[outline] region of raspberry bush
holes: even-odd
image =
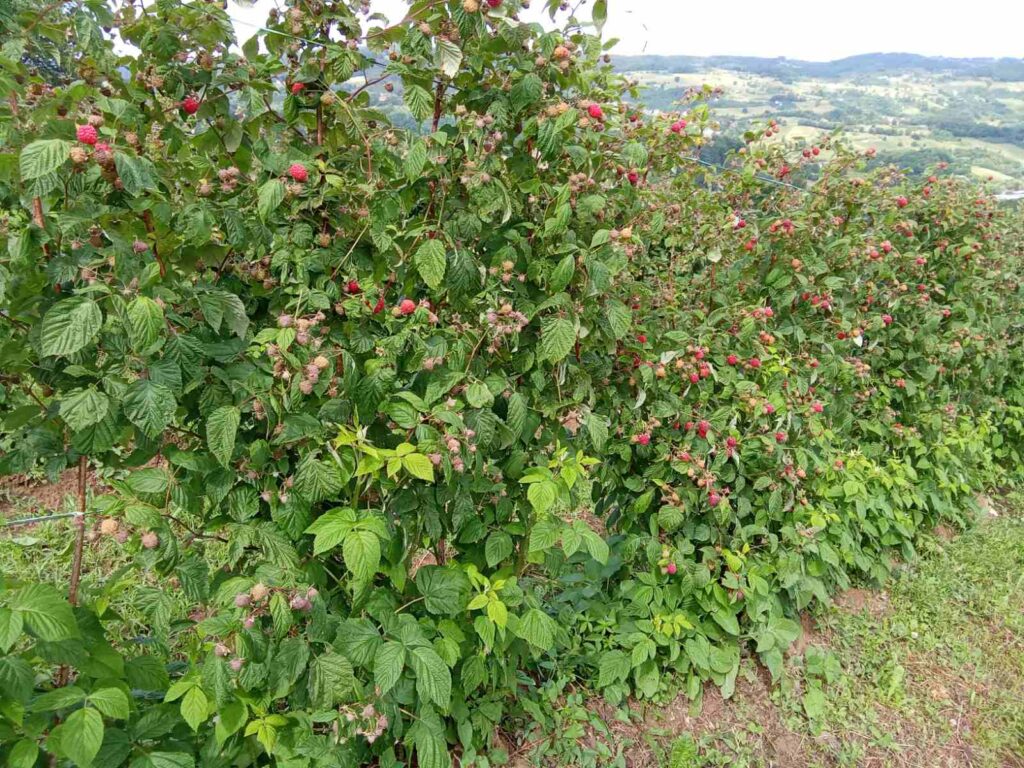
[[[797,612],[857,578],[881,579],[892,555],[911,556],[916,532],[969,510],[974,493],[1018,466],[1021,434],[1020,225],[980,190],[952,178],[910,179],[836,143],[787,151],[764,125],[723,171],[696,162],[714,124],[703,100],[672,114],[648,115],[607,61],[600,33],[606,3],[596,0],[587,25],[549,5],[560,31],[518,22],[516,0],[419,0],[393,25],[353,1],[291,3],[240,49],[218,4],[159,0],[147,7],[101,1],[21,12],[3,38],[0,185],[5,249],[0,261],[3,472],[59,471],[84,459],[120,471],[112,493],[90,500],[101,530],[136,551],[143,630],[128,633],[105,593],[86,593],[73,611],[54,588],[5,575],[0,584],[0,740],[9,765],[34,766],[44,753],[81,765],[486,766],[507,744],[505,729],[543,719],[539,692],[553,682],[584,681],[613,701],[662,695],[681,682],[696,696],[706,679],[731,692],[742,656],[752,654],[781,676],[783,650],[798,635]],[[110,29],[141,52],[117,55]]]

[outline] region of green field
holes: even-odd
[[[913,57],[909,65],[899,55],[880,57],[874,66],[813,65],[796,62],[786,69],[778,60],[729,58],[693,59],[682,57],[623,57],[615,61],[619,69],[639,82],[644,90],[644,100],[652,109],[669,110],[678,107],[687,89],[709,86],[723,90],[710,104],[723,132],[718,147],[737,145],[740,136],[756,120],[776,118],[785,129],[775,138],[797,149],[838,130],[858,149],[876,148],[880,160],[923,171],[936,162],[947,162],[958,172],[991,181],[994,189],[1004,190],[1024,188],[1024,78],[1015,67],[993,71],[960,62]]]

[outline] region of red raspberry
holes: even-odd
[[[305,87],[304,83],[298,82],[294,82],[291,87],[291,94],[296,95],[303,91]]]
[[[91,145],[95,145],[98,139],[98,134],[96,129],[94,126],[86,124],[77,126],[76,131],[76,136],[78,141],[84,144]]]
[[[300,183],[304,183],[308,177],[308,172],[304,165],[296,163],[291,165],[288,171],[289,174],[293,180]]]
[[[181,106],[184,112],[189,115],[193,115],[199,110],[201,103],[196,97],[189,95],[181,102]]]
[[[728,365],[734,366],[738,364],[739,360],[738,356],[734,354],[730,354],[727,359]]]
[[[598,104],[591,104],[588,108],[588,113],[590,117],[596,120],[604,120],[604,115],[602,107]]]
[[[348,282],[347,287],[347,292],[350,294],[356,294],[360,293],[361,289],[358,281],[353,279]]]
[[[417,306],[415,302],[410,299],[404,299],[399,305],[398,309],[401,315],[409,315],[415,312]]]

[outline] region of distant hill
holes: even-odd
[[[840,79],[863,74],[896,74],[909,71],[956,74],[960,76],[986,78],[1008,82],[1024,80],[1024,58],[964,58],[934,57],[905,53],[869,53],[826,62],[807,61],[782,57],[770,58],[739,56],[615,56],[614,61],[616,68],[622,71],[650,71],[670,73],[690,73],[718,69],[746,72],[788,80],[796,78]]]

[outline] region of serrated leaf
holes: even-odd
[[[550,481],[541,481],[530,485],[527,492],[527,498],[531,505],[538,515],[542,516],[548,512],[554,504],[557,497],[557,487]]]
[[[346,566],[353,574],[358,582],[369,582],[375,574],[379,566],[381,557],[380,542],[376,534],[366,530],[353,530],[345,538],[342,545],[342,553]]]
[[[155,167],[148,159],[131,155],[117,150],[114,154],[115,166],[124,191],[127,195],[136,196],[143,192],[157,187]]]
[[[197,731],[200,725],[207,719],[209,707],[208,698],[200,686],[194,686],[187,691],[181,700],[180,709],[182,716],[193,731]]]
[[[437,66],[446,77],[453,78],[457,75],[462,61],[463,55],[462,50],[453,42],[444,38],[439,37],[435,39],[437,44],[436,53],[436,62]]]
[[[541,610],[535,608],[526,612],[516,624],[513,630],[516,635],[544,651],[548,651],[553,648],[556,625],[554,620]]]
[[[401,462],[404,469],[410,474],[418,479],[423,480],[429,483],[434,483],[434,467],[430,459],[423,454],[415,453],[402,457]]]
[[[344,486],[348,479],[344,475],[340,467],[333,460],[320,460],[310,453],[301,462],[296,473],[294,489],[300,495],[309,502],[314,503],[337,496]]]
[[[350,692],[356,682],[351,662],[342,655],[333,652],[329,652],[314,659],[310,665],[308,688],[311,706],[320,709],[326,709],[332,707]]]
[[[89,768],[98,754],[103,741],[104,727],[102,717],[96,709],[86,707],[73,711],[60,727],[60,745],[63,752],[76,764],[82,768]]]
[[[160,336],[164,326],[164,311],[157,302],[145,296],[138,296],[129,305],[127,310],[128,328],[129,339],[135,352],[142,352],[154,344]]]
[[[62,139],[46,139],[32,142],[23,148],[19,155],[19,169],[22,179],[27,181],[42,178],[55,172],[67,161],[72,144]]]
[[[416,647],[409,650],[409,663],[416,677],[416,687],[420,698],[435,704],[444,709],[448,708],[451,696],[451,676],[450,671],[441,658],[431,647]]]
[[[574,324],[569,319],[556,317],[548,319],[542,323],[541,338],[538,347],[538,357],[543,360],[555,363],[565,358],[573,349],[576,339],[576,332]]]
[[[43,356],[68,356],[80,351],[92,342],[102,327],[103,319],[99,305],[88,297],[76,296],[59,302],[52,307],[43,318],[40,337]]]
[[[548,282],[548,289],[552,294],[561,292],[570,284],[575,272],[575,257],[571,254],[564,257],[554,269]]]
[[[437,615],[455,616],[466,609],[471,586],[468,578],[462,570],[453,566],[440,566],[428,565],[422,567],[416,572],[415,581],[417,588],[424,599],[424,606],[428,612]]]
[[[102,421],[107,415],[110,403],[109,398],[92,387],[74,390],[61,398],[60,407],[60,415],[72,430],[77,432]]]
[[[616,300],[611,300],[606,304],[605,313],[609,326],[615,339],[622,339],[628,334],[632,325],[632,311],[622,303]]]
[[[238,429],[241,419],[240,411],[235,406],[222,406],[211,413],[207,419],[206,430],[207,446],[219,463],[226,468],[230,468],[231,459],[233,454]]]
[[[442,242],[436,239],[428,239],[418,248],[414,256],[414,262],[421,277],[432,290],[439,288],[444,279],[446,268],[446,250]]]
[[[260,188],[258,194],[257,209],[259,216],[262,221],[267,221],[270,216],[284,200],[286,190],[283,182],[278,179],[273,179],[264,183]]]
[[[508,558],[512,553],[514,548],[514,544],[510,535],[503,531],[495,531],[488,537],[485,547],[485,556],[488,566],[494,567]]]
[[[25,586],[15,592],[8,605],[11,610],[20,614],[27,629],[39,638],[46,641],[58,641],[78,636],[78,628],[71,607],[60,593],[51,585],[40,583],[33,583]]]
[[[402,644],[394,641],[389,641],[382,644],[378,649],[374,658],[373,668],[375,685],[381,689],[381,694],[386,694],[400,679],[406,658],[406,650]]]
[[[124,413],[128,420],[150,437],[157,438],[170,422],[177,407],[177,403],[172,392],[166,387],[148,380],[139,380],[130,386],[124,396],[122,405]]]
[[[111,687],[94,691],[88,695],[88,700],[91,705],[96,707],[104,716],[114,719],[127,719],[129,715],[129,701],[127,696],[121,689]]]
[[[404,166],[405,177],[411,181],[418,179],[421,175],[428,159],[426,144],[423,140],[417,140],[411,146],[405,159]]]

